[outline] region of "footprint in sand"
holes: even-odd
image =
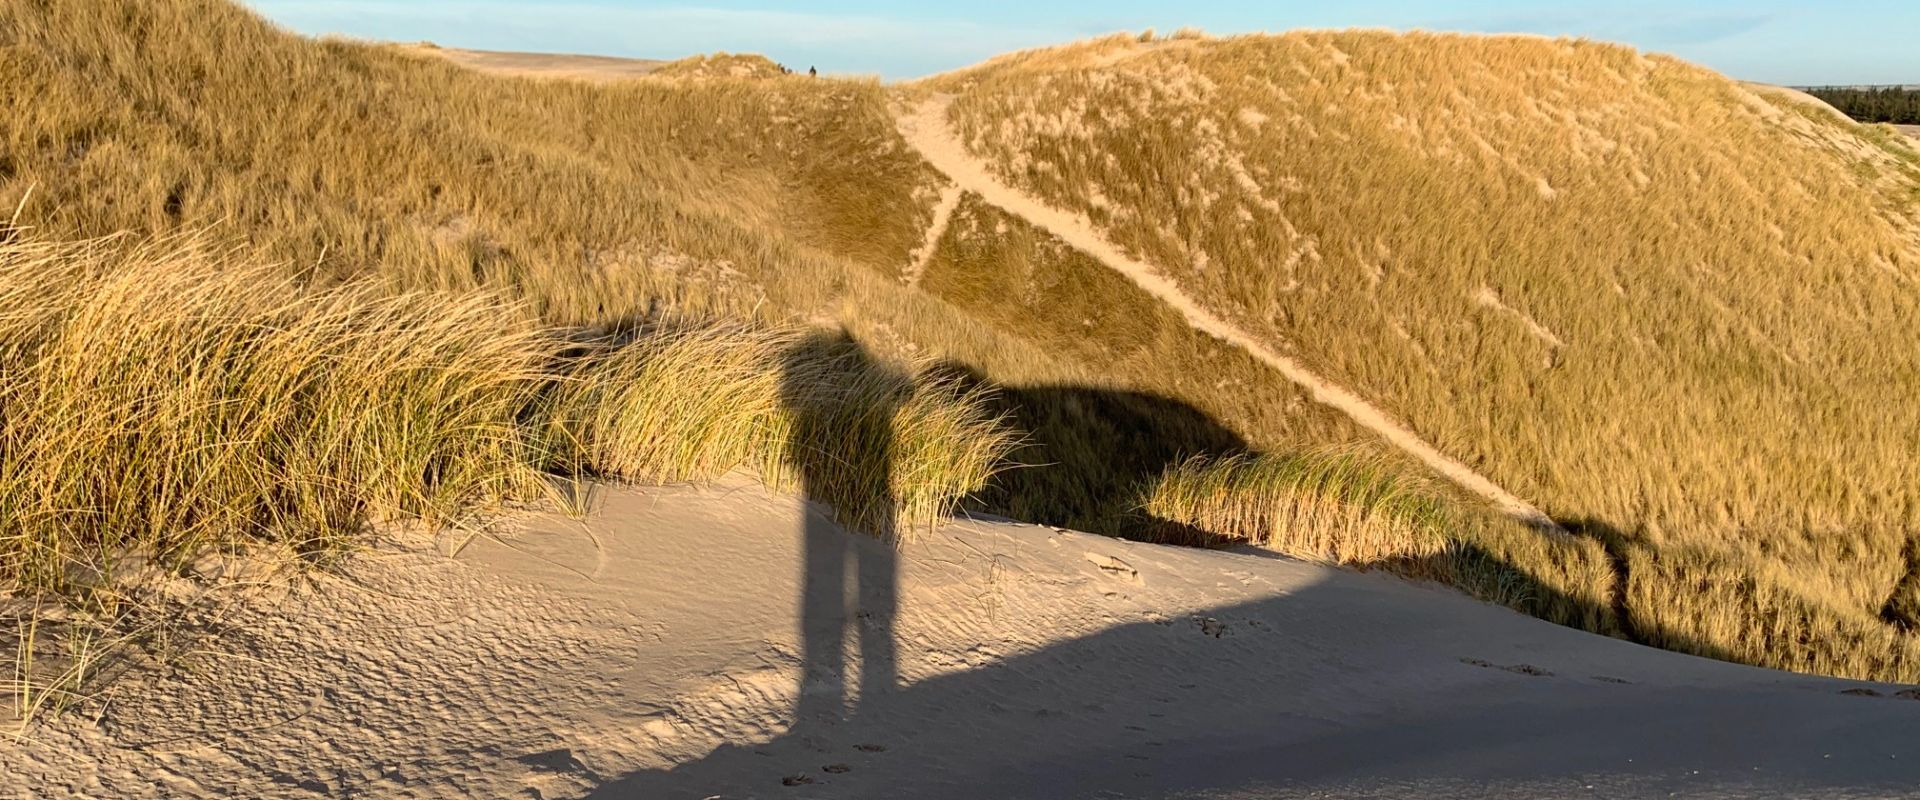
[[[1466,664],[1478,667],[1494,669],[1525,675],[1539,677],[1551,677],[1555,674],[1550,671],[1528,664],[1501,665],[1480,659],[1463,657],[1458,660]]]
[[[1141,579],[1137,570],[1125,561],[1114,556],[1088,551],[1083,556],[1106,575],[1135,583],[1139,583]]]

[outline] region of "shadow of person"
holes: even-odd
[[[1197,454],[1219,457],[1253,453],[1252,445],[1204,411],[1182,401],[1148,392],[1065,384],[995,384],[979,370],[955,359],[934,364],[931,374],[971,389],[984,389],[991,407],[1029,440],[1011,456],[1014,465],[969,499],[969,508],[1029,523],[1047,524],[1126,538],[1197,545],[1214,542],[1216,537],[1148,514],[1141,507],[1151,485],[1169,467]]]
[[[896,547],[900,534],[893,488],[894,416],[911,388],[910,379],[879,363],[845,333],[819,333],[806,338],[787,355],[782,374],[781,403],[788,416],[787,459],[809,504],[802,533],[805,547],[801,618],[803,677],[790,736],[806,737],[813,726],[830,725],[844,718],[854,704],[871,702],[893,691],[896,675],[893,624],[896,607]],[[849,634],[857,639],[859,658],[851,664],[846,657]],[[849,668],[858,668],[857,691],[849,692]],[[848,530],[871,534],[878,542],[849,536]]]
[[[914,388],[912,377],[879,362],[847,334],[822,332],[805,337],[783,355],[779,402],[788,424],[782,433],[786,465],[804,498],[798,630],[801,654],[799,688],[786,733],[762,744],[725,744],[708,754],[665,771],[640,771],[593,791],[595,798],[707,797],[718,785],[795,786],[833,778],[862,747],[835,733],[857,714],[868,716],[889,697],[898,697],[894,629],[897,600],[897,548],[902,532],[894,484],[895,416]],[[856,645],[858,657],[849,659],[849,643]]]

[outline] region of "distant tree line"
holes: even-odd
[[[1905,124],[1920,124],[1920,88],[1907,87],[1809,87],[1806,91],[1828,103],[1851,118],[1863,122],[1887,122]]]

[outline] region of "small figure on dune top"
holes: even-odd
[[[817,77],[818,73],[816,68],[810,65],[808,73],[810,77]]]

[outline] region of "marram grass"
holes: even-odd
[[[898,372],[846,345],[820,346],[824,334],[729,325],[683,325],[583,346],[538,323],[519,306],[486,294],[382,293],[359,285],[303,289],[278,268],[186,238],[146,241],[0,242],[0,584],[57,592],[99,580],[128,552],[169,560],[243,542],[275,542],[303,551],[336,549],[382,521],[408,519],[438,524],[533,491],[541,472],[591,473],[642,481],[700,480],[743,465],[832,505],[853,526],[889,535],[934,522],[989,477],[1013,440],[972,394]]]

